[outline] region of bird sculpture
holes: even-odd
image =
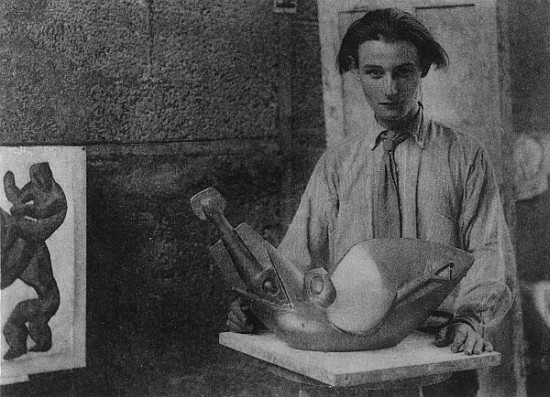
[[[304,271],[286,259],[251,227],[244,222],[234,229],[223,214],[227,202],[216,189],[208,188],[194,195],[190,200],[193,211],[200,218],[212,222],[220,231],[221,239],[210,248],[211,254],[221,272],[234,290],[250,302],[250,309],[264,325],[290,346],[297,349],[323,351],[343,351],[374,350],[394,346],[425,322],[431,312],[437,309],[466,274],[474,260],[473,255],[456,248],[417,239],[372,239],[357,244],[351,248],[330,273],[321,266]]]

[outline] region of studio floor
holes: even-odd
[[[160,348],[142,341],[132,345],[126,345],[126,349],[107,348],[103,357],[92,363],[89,362],[87,368],[31,376],[29,382],[3,386],[1,395],[5,397],[10,396],[69,396],[73,397],[90,396],[98,397],[111,396],[239,396],[282,396],[299,395],[298,387],[291,382],[271,373],[258,361],[220,346],[213,339],[212,343],[200,343],[193,346],[183,346],[176,344]]]

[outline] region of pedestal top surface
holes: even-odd
[[[290,347],[272,333],[256,334],[240,334],[229,332],[219,334],[219,344],[329,385],[339,387],[353,386],[435,375],[499,365],[501,360],[500,353],[494,352],[468,356],[463,353],[452,353],[449,347],[438,348],[434,344],[434,336],[418,332],[411,334],[395,347],[372,351],[340,352],[327,352],[298,350]]]

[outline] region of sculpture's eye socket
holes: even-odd
[[[272,279],[268,278],[263,282],[262,287],[265,292],[270,294],[274,294],[278,292],[278,289],[276,284]]]
[[[323,308],[329,307],[334,301],[336,297],[336,290],[326,270],[321,268],[315,268],[308,271],[304,276],[305,290],[308,297],[317,305]]]
[[[325,283],[323,278],[319,277],[315,277],[311,279],[310,284],[310,289],[313,294],[318,295],[323,291]]]

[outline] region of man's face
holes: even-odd
[[[358,47],[358,67],[355,71],[359,78],[363,91],[368,103],[373,110],[379,122],[397,122],[412,112],[416,112],[417,106],[417,97],[420,84],[421,74],[420,62],[415,46],[409,42],[401,41],[390,43],[382,41],[366,41]]]

